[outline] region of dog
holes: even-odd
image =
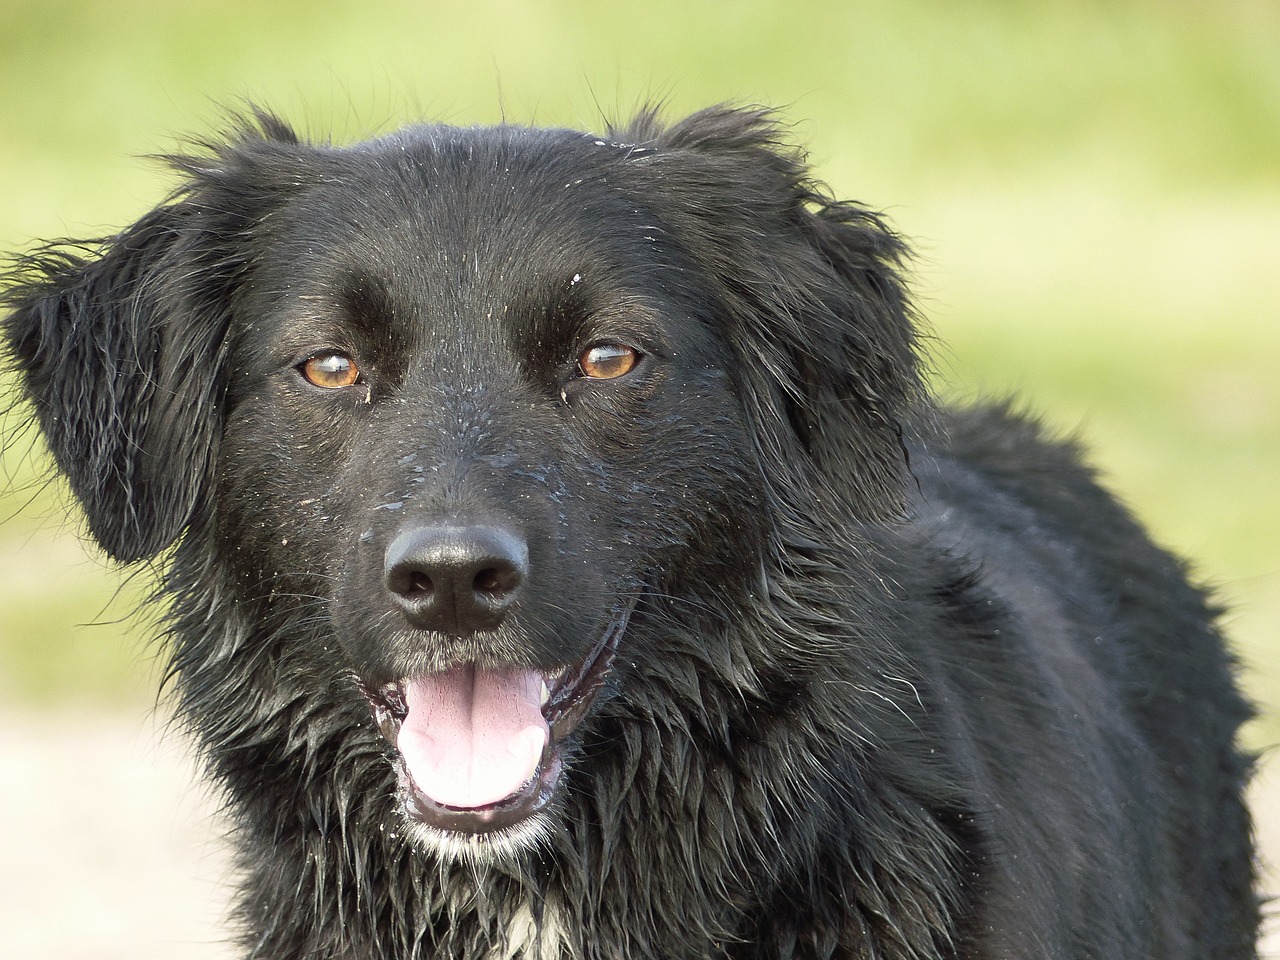
[[[175,705],[225,795],[241,876],[234,922],[246,958],[738,958],[1162,960],[1253,957],[1258,914],[1238,727],[1248,716],[1208,598],[1097,483],[1078,450],[1005,404],[949,410],[925,389],[920,328],[904,285],[908,248],[877,213],[831,198],[768,110],[718,106],[668,125],[652,109],[601,136],[551,129],[418,126],[346,148],[306,142],[278,117],[254,111],[172,162],[181,184],[165,203],[107,241],[49,244],[8,270],[3,328],[10,363],[96,541],[115,561],[157,568]]]

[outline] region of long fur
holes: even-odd
[[[176,704],[227,797],[243,877],[235,916],[246,958],[879,958],[1251,958],[1257,915],[1237,727],[1248,716],[1207,600],[1096,483],[1076,451],[1005,408],[940,411],[922,387],[916,327],[900,276],[906,248],[874,213],[828,197],[767,112],[716,107],[667,127],[651,112],[600,138],[566,131],[419,127],[346,149],[308,144],[265,113],[172,163],[183,179],[169,202],[102,243],[53,245],[25,258],[8,275],[4,337],[36,418],[105,552],[124,563],[159,558]],[[451,657],[534,664],[582,656],[584,630],[623,604],[634,608],[606,687],[573,740],[554,807],[498,845],[438,836],[401,816],[391,758],[355,682],[405,663],[442,665]],[[554,535],[532,543],[548,557],[511,622],[490,634],[457,639],[397,626],[380,588],[380,550],[401,516],[496,511]],[[357,353],[371,374],[345,401],[306,393],[293,370],[306,348]],[[586,383],[570,369],[584,343],[628,336],[644,342],[645,367],[619,386]]]

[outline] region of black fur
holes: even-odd
[[[103,549],[122,562],[160,558],[177,704],[228,796],[243,877],[237,912],[246,956],[258,958],[912,958],[1250,958],[1257,918],[1237,727],[1248,716],[1206,599],[1099,487],[1074,450],[1004,409],[937,411],[922,388],[912,317],[898,273],[905,249],[874,214],[827,198],[763,112],[715,108],[665,128],[649,113],[603,139],[561,130],[416,128],[346,149],[308,144],[265,114],[175,164],[184,180],[172,200],[105,243],[47,247],[10,272],[4,334],[33,410]],[[603,691],[563,748],[566,767],[539,839],[450,856],[406,832],[393,763],[360,689],[463,662],[542,669],[579,660],[631,611]],[[456,631],[407,627],[384,588],[384,556],[398,530],[443,519],[501,524],[528,544],[528,583],[497,627]],[[637,347],[640,365],[618,380],[586,379],[575,358],[600,341]],[[299,363],[327,350],[356,358],[360,382],[324,391],[302,379]]]

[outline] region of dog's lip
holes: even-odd
[[[563,740],[576,729],[607,678],[628,620],[628,610],[607,627],[597,644],[585,658],[574,665],[562,667],[543,676],[547,687],[547,700],[541,709],[551,729],[550,743],[554,744]]]
[[[536,769],[517,791],[493,803],[475,807],[455,807],[439,803],[422,791],[414,781],[403,758],[397,753],[395,760],[405,812],[411,819],[443,830],[476,834],[488,833],[514,825],[541,811],[551,802],[563,771],[561,744],[578,728],[607,679],[630,615],[629,607],[611,621],[592,650],[580,661],[541,671],[544,688],[541,712],[551,732]],[[405,697],[405,678],[375,685],[358,681],[359,688],[369,703],[381,735],[395,748],[402,724],[408,713]]]

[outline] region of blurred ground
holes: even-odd
[[[45,717],[30,712],[0,715],[0,822],[6,825],[5,855],[0,860],[0,957],[28,960],[229,960],[236,956],[221,919],[229,895],[228,868],[214,804],[200,784],[176,734],[163,732],[156,721],[137,720],[117,712]],[[1280,764],[1273,764],[1255,782],[1254,805],[1264,854],[1271,863],[1280,862]],[[1280,957],[1280,930],[1273,929],[1263,945],[1263,957]],[[1267,890],[1280,892],[1280,879],[1273,872],[1266,880]]]
[[[0,957],[20,960],[225,960],[237,955],[227,943],[222,918],[230,889],[215,804],[200,783],[176,733],[163,733],[157,721],[118,711],[74,714],[63,711],[47,716],[31,712],[0,714],[0,822],[5,825],[4,855],[0,856]]]

